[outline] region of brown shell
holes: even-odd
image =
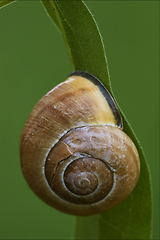
[[[138,181],[139,173],[139,157],[136,148],[131,140],[120,128],[122,125],[119,112],[112,98],[108,92],[100,82],[97,83],[95,78],[90,74],[78,71],[70,75],[66,81],[58,85],[44,96],[37,104],[32,111],[25,125],[21,136],[20,145],[20,154],[22,171],[25,178],[31,189],[45,202],[51,206],[65,213],[76,215],[90,215],[102,212],[113,207],[125,199],[132,191]],[[105,96],[105,90],[107,97]]]

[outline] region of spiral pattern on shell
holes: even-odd
[[[20,145],[21,165],[24,176],[32,190],[44,201],[51,206],[65,213],[82,216],[96,214],[107,210],[115,206],[127,198],[134,188],[138,180],[140,167],[138,153],[134,144],[130,138],[122,131],[122,121],[118,110],[111,96],[101,83],[94,77],[88,73],[80,72],[73,72],[66,81],[60,84],[49,92],[40,100],[31,113],[22,132]]]

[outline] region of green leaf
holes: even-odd
[[[0,0],[0,8],[4,8],[3,7],[12,3],[16,1],[17,0]]]
[[[66,44],[70,59],[72,65],[74,70],[83,70],[93,74],[100,79],[103,79],[103,83],[110,89],[109,77],[108,70],[104,48],[102,38],[99,30],[94,19],[91,14],[89,10],[82,1],[56,1],[48,0],[50,1],[42,0],[43,4],[49,15],[54,22],[60,30],[64,38]],[[90,26],[94,25],[94,29]]]
[[[76,221],[75,234],[75,238],[73,239],[99,239],[99,216],[101,215],[92,215],[94,216],[81,217],[77,217]]]
[[[99,215],[88,217],[78,217],[76,224],[75,239],[150,239],[151,235],[151,225],[152,207],[151,190],[150,177],[148,168],[143,151],[134,133],[121,110],[120,109],[124,125],[124,131],[128,134],[135,144],[139,153],[141,164],[140,178],[136,187],[130,196],[123,202],[114,208]],[[84,70],[98,77],[109,90],[113,96],[113,94],[110,83],[106,57],[102,38],[96,23],[90,11],[82,1],[60,1],[48,1],[42,0],[43,4],[49,15],[61,32],[67,47],[70,59],[74,70]]]

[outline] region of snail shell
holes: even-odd
[[[25,125],[21,136],[20,145],[20,153],[22,172],[30,188],[45,202],[54,208],[65,213],[82,216],[97,214],[112,208],[127,198],[134,188],[138,180],[140,167],[138,152],[133,142],[122,130],[123,127],[121,117],[116,105],[108,91],[97,78],[88,73],[81,71],[75,71],[66,80],[54,88],[43,97],[37,104],[32,111]]]

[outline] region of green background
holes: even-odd
[[[67,239],[72,236],[74,225],[74,217],[59,212],[46,205],[32,193],[22,176],[20,166],[18,145],[21,132],[24,124],[30,112],[39,99],[47,92],[57,84],[65,80],[72,70],[64,43],[60,33],[47,16],[40,1],[19,1],[8,6],[0,10],[0,105],[1,109],[0,118],[0,187],[1,191],[0,200],[0,239]],[[159,1],[86,1],[98,24],[102,34],[107,55],[113,91],[116,98],[121,108],[125,114],[137,136],[144,150],[150,169],[152,180],[154,203],[153,228],[153,239],[159,239],[158,229],[159,227],[159,158],[158,154],[159,142],[159,78],[159,30],[158,26],[159,12]]]

